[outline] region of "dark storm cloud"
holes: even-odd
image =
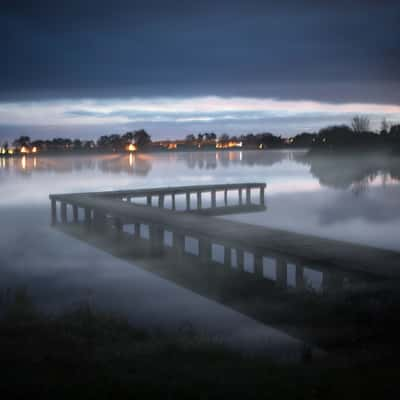
[[[0,100],[5,101],[30,99],[168,96],[231,95],[342,101],[400,103],[400,74],[398,66],[400,59],[400,3],[394,0],[378,1],[366,0],[325,2],[307,1],[153,1],[81,1],[7,0],[2,2],[0,21],[0,45],[3,61],[0,65]]]

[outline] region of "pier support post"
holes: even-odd
[[[187,192],[186,195],[186,210],[189,211],[190,209],[190,192]]]
[[[140,223],[136,222],[134,225],[134,237],[136,238],[140,238]]]
[[[73,205],[73,219],[76,224],[78,221],[78,207],[77,205]]]
[[[224,265],[229,268],[231,268],[232,264],[231,255],[231,248],[225,245],[224,246]]]
[[[211,261],[211,254],[212,256],[211,244],[209,240],[205,239],[199,239],[199,258],[201,262],[208,263]]]
[[[176,210],[176,208],[175,195],[173,192],[172,197],[172,210]]]
[[[61,222],[63,223],[67,223],[67,204],[64,202],[62,202],[61,205]]]
[[[122,233],[123,229],[123,225],[121,219],[117,217],[114,221],[114,225],[117,233],[117,238],[119,239]]]
[[[55,225],[57,222],[57,208],[56,201],[55,199],[51,199],[51,221],[52,225]]]
[[[260,187],[260,205],[265,205],[265,189],[264,187]]]
[[[251,204],[251,190],[248,186],[248,188],[246,188],[246,204],[249,205]]]
[[[238,189],[239,205],[242,205],[243,204],[242,193],[242,188],[240,188]]]
[[[186,235],[175,232],[173,234],[173,246],[176,253],[178,257],[182,257],[184,255],[185,247],[185,236]]]
[[[277,267],[277,284],[280,286],[278,287],[286,288],[287,284],[287,266],[285,260],[281,258],[278,258],[277,261],[276,265]]]
[[[237,257],[237,262],[238,270],[242,272],[244,271],[244,251],[241,249],[237,249],[237,253],[236,251]]]
[[[152,195],[148,195],[147,194],[146,199],[147,206],[151,206],[152,205],[151,196]]]
[[[93,219],[93,225],[95,230],[99,232],[103,232],[105,229],[106,220],[106,216],[102,213],[98,211],[95,210],[94,212]]]
[[[304,289],[304,282],[303,267],[299,264],[297,264],[296,267],[296,285],[296,289],[300,290]]]
[[[216,192],[217,191],[213,190],[211,192],[211,206],[212,208],[216,208]]]
[[[158,207],[160,208],[164,208],[164,195],[162,194],[159,195],[158,203]]]
[[[254,263],[255,267],[254,272],[255,276],[260,278],[263,277],[263,259],[262,255],[256,254],[254,256]]]
[[[226,188],[224,191],[224,205],[227,206],[228,204],[228,191]]]
[[[201,192],[197,192],[197,208],[199,211],[202,207],[202,196]]]
[[[150,233],[150,243],[151,255],[155,255],[158,256],[162,254],[163,252],[163,232],[164,232],[163,228],[162,228],[158,226],[152,225],[149,227]]]
[[[84,215],[84,221],[86,229],[89,230],[91,225],[91,210],[89,208],[85,208]]]

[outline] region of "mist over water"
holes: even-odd
[[[249,182],[266,182],[266,211],[254,213],[224,216],[238,221],[400,251],[400,171],[398,159],[389,155],[311,157],[304,151],[235,151],[231,152],[212,152],[51,157],[41,156],[0,160],[0,213],[1,217],[0,256],[1,289],[26,286],[37,304],[46,311],[55,312],[89,300],[103,309],[127,315],[131,320],[147,326],[178,329],[189,322],[197,330],[207,332],[241,346],[261,346],[270,341],[292,342],[290,337],[177,285],[51,228],[49,194],[129,189],[186,185]]]

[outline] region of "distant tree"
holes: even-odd
[[[349,126],[345,125],[336,125],[323,128],[318,133],[316,141],[316,145],[331,146],[342,146],[351,145],[355,143],[357,136],[353,130]]]
[[[29,136],[20,136],[18,139],[14,140],[13,145],[16,147],[29,146],[31,140]]]
[[[197,135],[197,139],[199,142],[203,141],[204,137],[204,135],[200,133]]]
[[[123,134],[121,138],[125,144],[127,144],[132,143],[132,142],[134,139],[134,132],[125,132],[127,133]]]
[[[220,141],[223,142],[229,142],[230,138],[228,134],[224,133],[225,134],[221,134],[219,138]]]
[[[313,145],[316,142],[317,138],[317,134],[313,133],[304,132],[299,134],[294,137],[291,144],[294,146],[299,147],[309,147]]]
[[[387,118],[383,118],[382,123],[381,121],[381,126],[380,133],[384,135],[389,133],[390,127],[390,125],[386,119]]]
[[[135,131],[133,135],[133,138],[137,147],[140,148],[141,148],[145,147],[151,143],[151,137],[145,130],[141,129],[142,130]]]
[[[87,140],[82,143],[82,147],[86,149],[91,149],[95,147],[95,144],[93,140]]]
[[[370,129],[370,121],[368,117],[364,116],[356,116],[352,118],[351,124],[353,131],[354,132],[358,134],[368,132]]]
[[[397,125],[392,125],[389,132],[390,136],[392,136],[392,137],[400,140],[400,124],[395,124]]]
[[[73,148],[76,149],[81,149],[82,147],[82,141],[79,139],[75,139],[73,142]]]

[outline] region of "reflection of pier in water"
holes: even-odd
[[[251,212],[264,208],[264,184],[236,184],[109,192],[90,194],[52,195],[52,221],[62,230],[115,255],[133,261],[138,265],[205,296],[227,305],[263,322],[273,324],[300,338],[310,340],[322,346],[329,346],[331,335],[326,328],[331,322],[320,303],[323,299],[331,297],[339,298],[344,291],[361,289],[388,276],[399,276],[394,266],[398,265],[399,255],[393,252],[300,235],[199,215],[199,211],[214,215],[232,212]],[[307,307],[318,304],[317,312],[307,313]],[[336,327],[335,342],[341,336],[340,328]],[[236,204],[232,204],[231,192],[236,193]],[[179,203],[183,203],[182,212],[177,211]],[[209,194],[209,202],[204,202],[205,193]],[[58,213],[57,201],[62,205]],[[357,256],[360,263],[354,263]],[[368,259],[371,263],[363,264]],[[342,254],[334,254],[340,250]]]

